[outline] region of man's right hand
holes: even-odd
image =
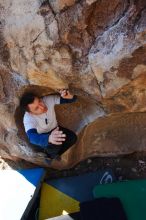
[[[64,142],[62,141],[65,141],[66,134],[63,134],[63,131],[59,131],[59,127],[58,127],[54,129],[49,136],[49,140],[48,138],[49,143],[51,143],[55,145],[60,145]]]

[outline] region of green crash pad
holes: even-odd
[[[131,181],[126,181],[122,182],[114,183],[103,185],[97,185],[93,190],[93,192],[94,198],[105,197],[111,198],[112,197],[118,197],[121,201],[122,203],[127,216],[128,220],[146,220],[146,180],[133,180]]]

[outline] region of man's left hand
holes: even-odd
[[[62,98],[67,99],[72,99],[73,97],[73,96],[69,91],[68,89],[60,89],[59,92]]]

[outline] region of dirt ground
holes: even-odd
[[[64,177],[78,175],[88,172],[109,168],[112,169],[112,170],[116,177],[118,181],[133,179],[141,179],[146,178],[146,152],[142,152],[140,153],[135,153],[130,155],[114,157],[108,157],[100,158],[98,157],[94,158],[90,158],[82,162],[81,162],[73,168],[71,169],[60,171],[48,168],[46,178],[50,179]],[[8,160],[3,160],[1,157],[0,162],[0,168],[1,170],[10,169],[16,169],[25,168],[32,167],[30,168],[37,167],[33,164],[29,164],[24,161],[19,162],[19,164]]]

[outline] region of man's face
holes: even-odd
[[[32,114],[39,115],[43,113],[47,112],[47,110],[48,110],[46,105],[44,103],[40,98],[36,97],[33,102],[34,103],[28,104],[29,112]]]

